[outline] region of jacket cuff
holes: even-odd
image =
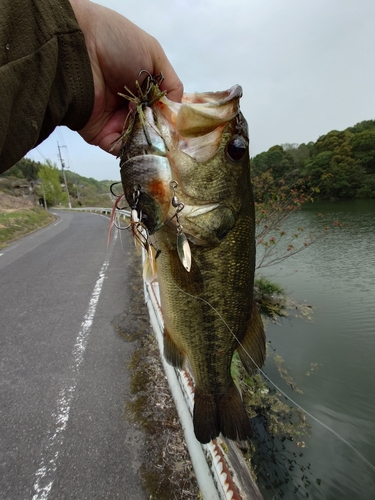
[[[94,102],[94,88],[91,64],[87,50],[83,33],[80,29],[69,0],[49,0],[52,12],[56,22],[56,30],[55,35],[58,47],[58,64],[56,70],[56,74],[51,91],[50,107],[56,106],[56,110],[51,109],[53,117],[56,113],[62,117],[58,124],[67,126],[73,130],[80,130],[86,125],[92,113]],[[63,88],[66,96],[61,95]]]

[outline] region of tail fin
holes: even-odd
[[[206,394],[202,392],[196,387],[194,399],[193,422],[195,435],[198,441],[204,444],[209,442],[218,436],[220,432],[215,398],[213,394]]]
[[[195,395],[195,401],[193,417],[194,429],[196,437],[201,443],[207,443],[218,436],[220,432],[227,438],[234,440],[239,440],[243,441],[252,436],[252,431],[250,423],[240,395],[233,381],[231,385],[223,395],[215,396],[212,394],[203,394],[197,387]]]

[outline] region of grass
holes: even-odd
[[[278,317],[287,316],[286,307],[286,291],[279,285],[271,281],[267,278],[263,276],[260,276],[254,279],[254,297],[257,304],[262,315],[273,320],[274,320]]]
[[[32,207],[34,208],[22,209],[13,211],[5,212],[4,211],[0,212],[0,249],[6,247],[10,242],[23,236],[52,222],[55,218],[54,216],[45,210],[39,207]]]

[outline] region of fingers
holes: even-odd
[[[129,102],[119,97],[118,92],[124,92],[125,85],[133,92],[137,92],[135,83],[137,78],[141,84],[146,75],[139,75],[140,70],[145,70],[155,76],[163,73],[164,79],[160,86],[161,90],[167,91],[168,98],[176,102],[180,102],[183,94],[183,85],[164,52],[158,41],[127,19],[116,12],[94,3],[86,0],[71,0],[79,25],[84,33],[92,70],[95,92],[94,108],[90,120],[80,132],[83,138],[91,144],[97,145],[107,152],[118,153],[119,145],[110,151],[115,141],[121,136],[125,119],[129,110]]]
[[[177,74],[168,59],[157,39],[152,38],[150,49],[154,66],[153,75],[158,75],[162,73],[164,77],[163,81],[160,85],[160,89],[167,92],[168,99],[177,102],[181,102],[183,91],[183,85]]]
[[[121,134],[117,133],[113,133],[104,137],[98,145],[101,149],[117,157],[119,155],[121,147],[121,139],[120,141]]]
[[[168,99],[169,99],[176,102],[181,102],[182,97],[183,93],[183,85],[180,79],[175,74],[175,78],[166,78],[165,81],[166,83],[163,82],[160,86],[161,90],[166,90]]]
[[[167,91],[167,97],[171,100],[177,102],[181,102],[182,97],[183,93],[183,85],[173,68],[166,57],[166,65],[165,63],[164,68],[156,72],[156,74],[160,74],[160,72],[163,74],[164,78],[163,82],[161,83],[160,88],[163,91]]]

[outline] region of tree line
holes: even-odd
[[[259,182],[259,178],[267,176],[268,183],[272,180],[274,189],[281,184],[293,185],[302,181],[305,188],[315,193],[313,198],[324,200],[364,198],[375,198],[375,120],[367,120],[341,131],[334,130],[318,138],[317,142],[310,142],[306,144],[286,144],[273,146],[266,152],[260,153],[251,159],[252,176]],[[262,198],[261,192],[255,189],[256,199],[258,195]]]
[[[314,193],[314,199],[329,200],[363,198],[375,198],[375,120],[367,120],[341,131],[334,130],[318,138],[317,142],[275,145],[268,150],[257,155],[251,159],[251,169],[256,202],[264,203],[282,186],[299,186],[299,191]],[[62,185],[64,181],[61,170],[48,160],[43,164],[24,157],[0,177],[11,179],[8,185],[10,190],[12,179],[23,179],[41,186],[37,188],[39,196],[43,182],[48,205],[64,203],[66,195]],[[67,185],[74,206],[101,205],[109,192],[110,181],[98,181],[92,178],[87,178],[66,170]],[[0,188],[4,189],[7,184],[2,181]]]

